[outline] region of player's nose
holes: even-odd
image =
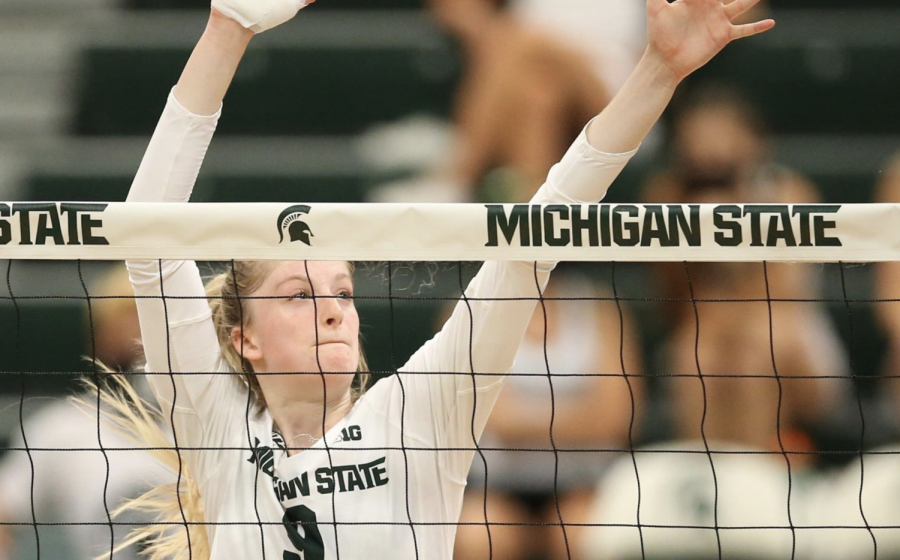
[[[320,299],[320,303],[318,311],[319,319],[320,323],[324,326],[331,327],[339,326],[342,322],[344,317],[344,311],[340,303],[340,298],[332,294]]]

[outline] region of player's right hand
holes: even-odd
[[[317,0],[212,0],[211,8],[236,21],[244,27],[258,34],[273,28],[292,19],[300,10]]]
[[[736,0],[729,2],[722,0],[677,0],[671,3],[667,0],[647,0],[648,52],[670,69],[677,79],[681,80],[708,62],[731,41],[769,31],[776,23],[770,19],[742,25],[731,22],[758,4],[761,0]]]

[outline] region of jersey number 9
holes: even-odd
[[[303,560],[324,560],[324,545],[322,537],[317,525],[317,516],[312,510],[302,504],[285,510],[285,514],[282,521],[286,529],[289,538],[298,551],[304,552]],[[289,551],[284,551],[282,560],[301,560],[300,555]],[[302,524],[305,536],[300,535],[299,528]]]

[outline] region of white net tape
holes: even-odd
[[[900,204],[824,205],[508,205],[418,204],[282,204],[38,203],[0,203],[0,254],[3,258],[117,260],[127,258],[212,260],[283,259],[378,261],[532,260],[652,262],[673,261],[877,262],[900,261]]]

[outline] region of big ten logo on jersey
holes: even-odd
[[[13,243],[20,245],[109,245],[108,240],[97,232],[104,224],[96,215],[105,211],[108,205],[100,203],[48,203],[18,203],[8,204],[0,203],[0,245],[7,245]]]
[[[340,436],[335,442],[348,441],[362,441],[362,434],[361,427],[357,425],[353,425],[345,428],[341,430]]]

